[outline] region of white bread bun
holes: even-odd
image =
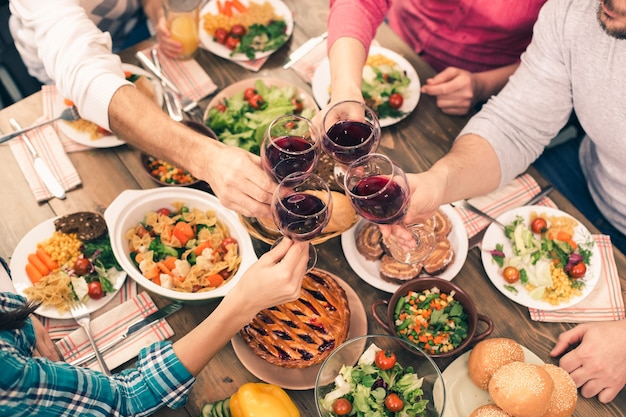
[[[488,390],[495,404],[514,417],[543,417],[548,409],[554,388],[553,379],[543,366],[522,362],[512,362],[500,367],[493,375],[488,385]]]
[[[512,339],[504,338],[488,338],[476,344],[470,353],[468,363],[468,369],[470,377],[476,386],[483,390],[487,390],[489,382],[493,374],[502,366],[515,361],[520,362],[524,362],[524,353],[521,345]]]
[[[477,408],[471,413],[469,417],[511,417],[509,413],[504,412],[501,408],[494,404],[486,404]]]
[[[569,373],[562,368],[558,366],[550,364],[546,364],[544,368],[552,378],[554,383],[554,389],[547,412],[541,417],[570,417],[573,413],[576,407],[578,394],[576,385]]]

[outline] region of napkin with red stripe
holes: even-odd
[[[309,84],[311,84],[313,76],[318,66],[327,55],[327,41],[324,40],[303,57],[292,65],[291,67],[303,80]]]
[[[36,151],[48,166],[53,174],[67,192],[81,185],[81,179],[76,169],[65,151],[62,143],[53,126],[49,124],[25,133],[31,141]],[[13,139],[9,142],[9,146],[37,202],[45,202],[53,197],[52,193],[46,187],[35,170],[33,158],[25,142],[20,138]],[[37,124],[48,119],[41,118],[34,123]]]
[[[142,292],[91,321],[91,327],[97,346],[103,346],[121,336],[126,332],[129,325],[158,310],[157,306],[146,292]],[[165,319],[160,319],[124,340],[103,354],[104,359],[110,369],[115,368],[137,356],[140,350],[156,342],[165,340],[174,335],[174,331]],[[55,343],[66,363],[80,358],[93,352],[91,345],[82,327]],[[98,362],[94,359],[83,365],[93,369],[100,370]]]
[[[596,286],[583,300],[567,308],[551,311],[547,311],[529,308],[530,316],[534,321],[553,322],[564,322],[577,323],[595,321],[609,321],[626,319],[625,313],[624,302],[610,237],[605,235],[593,235],[595,242],[599,249],[601,258],[602,268],[600,277]]]

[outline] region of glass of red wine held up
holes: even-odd
[[[290,114],[278,117],[271,122],[265,132],[261,148],[261,158],[264,169],[279,183],[288,175],[295,172],[312,172],[316,167],[320,152],[319,139],[320,135],[317,128],[311,121],[304,117]]]
[[[335,161],[334,172],[335,180],[341,187],[344,183],[343,179],[348,165],[361,157],[377,150],[380,141],[381,129],[376,113],[362,102],[353,100],[345,100],[337,103],[330,107],[322,120],[322,149]]]
[[[271,208],[274,221],[282,234],[296,241],[309,241],[320,234],[329,222],[332,210],[332,203],[331,192],[326,182],[316,174],[300,172],[296,172],[286,176],[280,183],[273,194]],[[309,242],[309,261],[307,265],[307,271],[313,268],[317,260],[317,252],[314,246]],[[274,243],[273,247],[280,241],[281,237]]]
[[[344,180],[345,191],[357,213],[367,220],[377,224],[392,225],[405,231],[400,238],[397,231],[384,241],[392,257],[397,261],[408,264],[419,263],[428,257],[434,248],[436,241],[434,232],[432,228],[423,223],[406,225],[402,220],[408,209],[410,198],[410,189],[406,175],[403,170],[385,155],[373,153],[363,156],[351,164],[347,169]],[[405,236],[411,237],[408,241]]]

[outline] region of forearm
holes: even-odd
[[[345,37],[336,40],[333,44],[329,51],[329,56],[331,79],[331,102],[335,102],[347,99],[362,99],[361,87],[363,67],[367,57],[367,52],[364,45],[357,38]]]
[[[506,84],[511,76],[519,66],[519,62],[507,66],[501,67],[491,70],[478,73],[474,73],[474,103],[480,103],[486,101],[493,95],[497,94]]]
[[[142,6],[146,15],[155,27],[158,23],[161,18],[164,17],[164,13],[163,6],[161,0],[142,0]]]

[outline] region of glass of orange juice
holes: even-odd
[[[182,43],[182,50],[178,58],[181,59],[188,59],[193,57],[198,48],[199,42],[199,18],[200,0],[163,0],[165,14],[172,39]]]

